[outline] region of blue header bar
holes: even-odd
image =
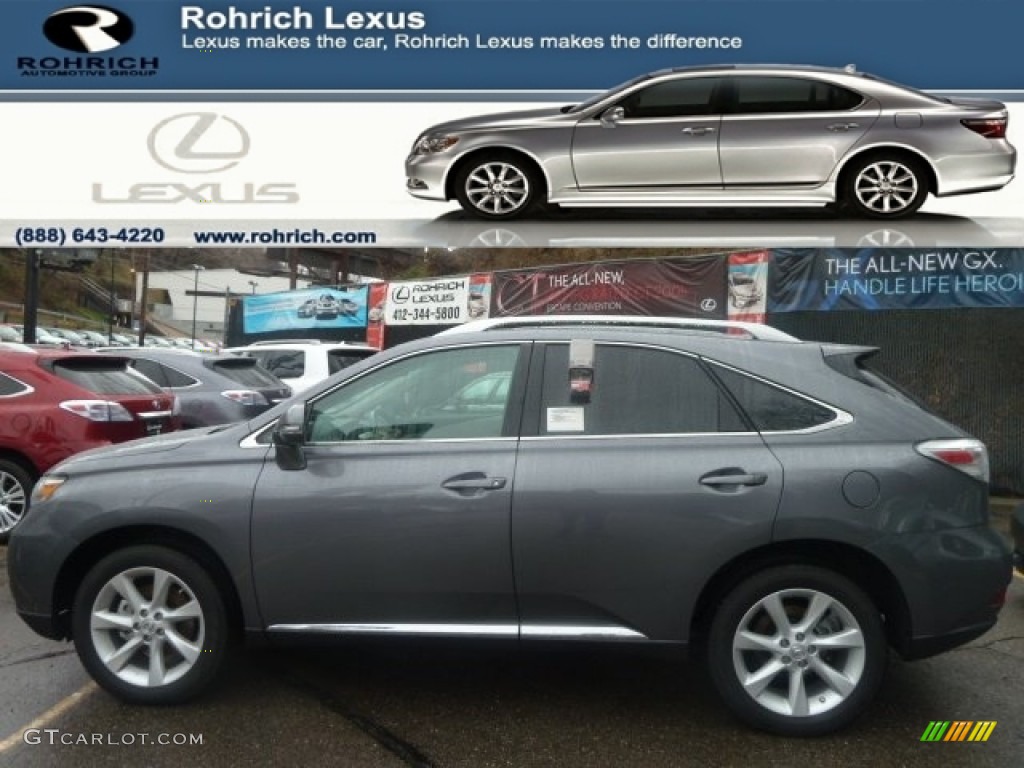
[[[99,0],[98,4],[35,0],[7,0],[0,35],[0,91],[194,90],[325,91],[587,91],[603,89],[641,73],[667,67],[729,63],[784,63],[841,66],[853,63],[861,70],[927,90],[1019,92],[1024,99],[1024,70],[1019,61],[1019,36],[1024,20],[1024,4],[1016,0],[703,0],[491,0],[421,0],[411,3],[365,2],[189,2],[185,0]]]

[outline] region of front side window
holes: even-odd
[[[852,110],[863,101],[861,96],[847,89],[825,82],[806,78],[745,76],[734,78],[734,112],[738,114],[759,114],[840,111]]]
[[[720,82],[720,78],[695,78],[689,77],[663,81],[635,92],[623,99],[619,104],[624,109],[626,118],[654,118],[700,116],[713,114],[713,101],[716,88]]]
[[[510,389],[500,382],[512,380],[521,351],[517,345],[495,345],[428,352],[406,358],[371,372],[331,392],[312,403],[307,423],[307,438],[312,444],[375,440],[469,439],[504,437]],[[479,399],[466,395],[479,389],[487,394]]]
[[[588,403],[573,398],[570,387],[568,345],[550,345],[545,352],[540,435],[591,435],[715,433],[748,431],[730,401],[695,359],[669,351],[639,347],[598,345],[595,352],[593,385]]]

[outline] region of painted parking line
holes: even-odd
[[[23,742],[24,732],[30,729],[42,729],[70,710],[97,689],[96,682],[90,681],[81,688],[67,696],[35,719],[0,742],[0,755],[4,754]]]

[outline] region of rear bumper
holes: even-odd
[[[1011,554],[1004,537],[986,525],[967,528],[954,528],[886,537],[871,549],[886,563],[902,588],[909,612],[909,622],[895,643],[897,651],[907,659],[923,658],[964,644],[983,634],[996,623],[1012,576]]]
[[[1007,142],[992,142],[999,145],[987,152],[951,155],[943,157],[937,164],[938,182],[937,197],[941,197],[997,190],[1009,184],[1014,178],[1017,161],[1017,153],[1014,147]]]

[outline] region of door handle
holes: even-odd
[[[855,128],[859,128],[859,124],[855,123],[839,123],[835,124],[827,125],[827,130],[835,132],[844,132]]]
[[[764,473],[734,473],[724,472],[719,474],[711,473],[702,476],[698,481],[703,485],[711,487],[730,486],[756,486],[765,485],[768,476]]]
[[[442,487],[446,489],[460,492],[465,491],[484,491],[499,490],[505,487],[507,482],[506,478],[500,477],[489,477],[475,474],[471,476],[457,476],[447,480],[442,483]]]
[[[716,132],[714,127],[688,127],[681,130],[681,132],[688,135],[697,136],[703,135]]]

